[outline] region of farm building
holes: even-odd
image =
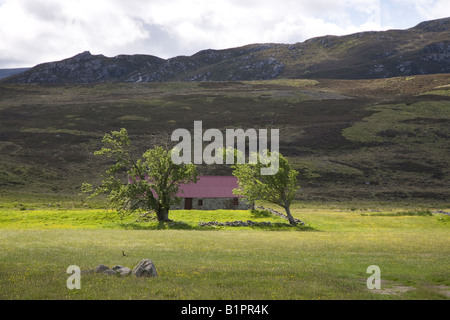
[[[238,188],[238,182],[236,177],[232,176],[200,176],[198,181],[196,183],[184,184],[180,185],[177,196],[181,198],[180,204],[172,206],[171,209],[188,209],[206,210],[229,209],[235,209],[244,210],[253,208],[253,204],[246,202],[245,198],[241,196],[237,196],[233,194],[233,189]]]

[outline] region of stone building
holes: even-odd
[[[233,193],[233,189],[237,188],[238,186],[237,178],[233,176],[200,176],[198,181],[195,183],[185,184],[181,184],[177,196],[181,198],[181,202],[177,205],[173,205],[170,209],[179,209],[192,210],[190,209],[203,210],[232,209],[244,210],[253,208],[253,203],[248,203],[244,197],[235,195]]]

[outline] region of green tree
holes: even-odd
[[[264,200],[277,205],[285,209],[288,220],[291,225],[296,225],[297,223],[291,213],[290,208],[291,203],[294,199],[299,188],[297,178],[298,172],[292,169],[287,159],[279,153],[272,153],[268,152],[262,156],[258,155],[254,155],[256,160],[255,163],[236,164],[232,166],[233,170],[233,175],[237,177],[238,181],[238,188],[232,191],[237,195],[245,196],[249,201]],[[268,168],[269,166],[263,159],[268,157],[274,159],[278,158],[278,170],[275,174],[267,175],[261,174],[261,168]]]
[[[90,198],[106,193],[110,206],[123,214],[130,213],[140,210],[155,210],[158,221],[163,222],[169,221],[169,214],[170,206],[181,200],[176,197],[180,184],[196,182],[198,178],[197,167],[193,164],[174,164],[171,159],[171,151],[166,147],[156,146],[144,152],[138,160],[133,158],[131,150],[130,140],[126,128],[119,131],[113,131],[104,135],[102,142],[104,147],[93,154],[115,159],[114,164],[107,169],[99,186],[95,187],[88,183],[83,183],[82,192],[90,193]]]

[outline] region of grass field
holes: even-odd
[[[262,212],[221,210],[215,211],[171,211],[170,218],[176,222],[162,225],[152,220],[139,222],[136,216],[122,219],[106,209],[77,206],[78,202],[67,199],[55,203],[53,199],[45,199],[53,201],[52,205],[29,201],[29,208],[18,202],[5,202],[0,209],[0,299],[164,299],[168,300],[199,299],[267,299],[271,300],[308,299],[449,299],[450,287],[449,266],[449,216],[435,213],[422,205],[397,207],[393,204],[371,203],[326,205],[298,203],[294,204],[293,215],[307,224],[301,227],[290,227],[285,220]],[[100,264],[126,266],[132,269],[144,257],[153,260],[159,273],[157,278],[114,277],[88,272]],[[198,227],[200,221],[220,221],[250,220],[272,222],[272,227]],[[68,290],[66,268],[71,265],[77,265],[82,269],[81,290]],[[365,272],[370,265],[380,266],[382,285],[380,290],[368,290],[366,280],[371,275]],[[123,249],[128,256],[122,256]]]

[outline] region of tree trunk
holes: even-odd
[[[291,214],[290,211],[290,207],[287,205],[285,208],[286,213],[288,220],[291,225],[297,225],[297,223],[294,218]]]
[[[159,222],[170,222],[173,221],[168,218],[169,209],[163,208],[158,208],[156,211],[157,218]]]

